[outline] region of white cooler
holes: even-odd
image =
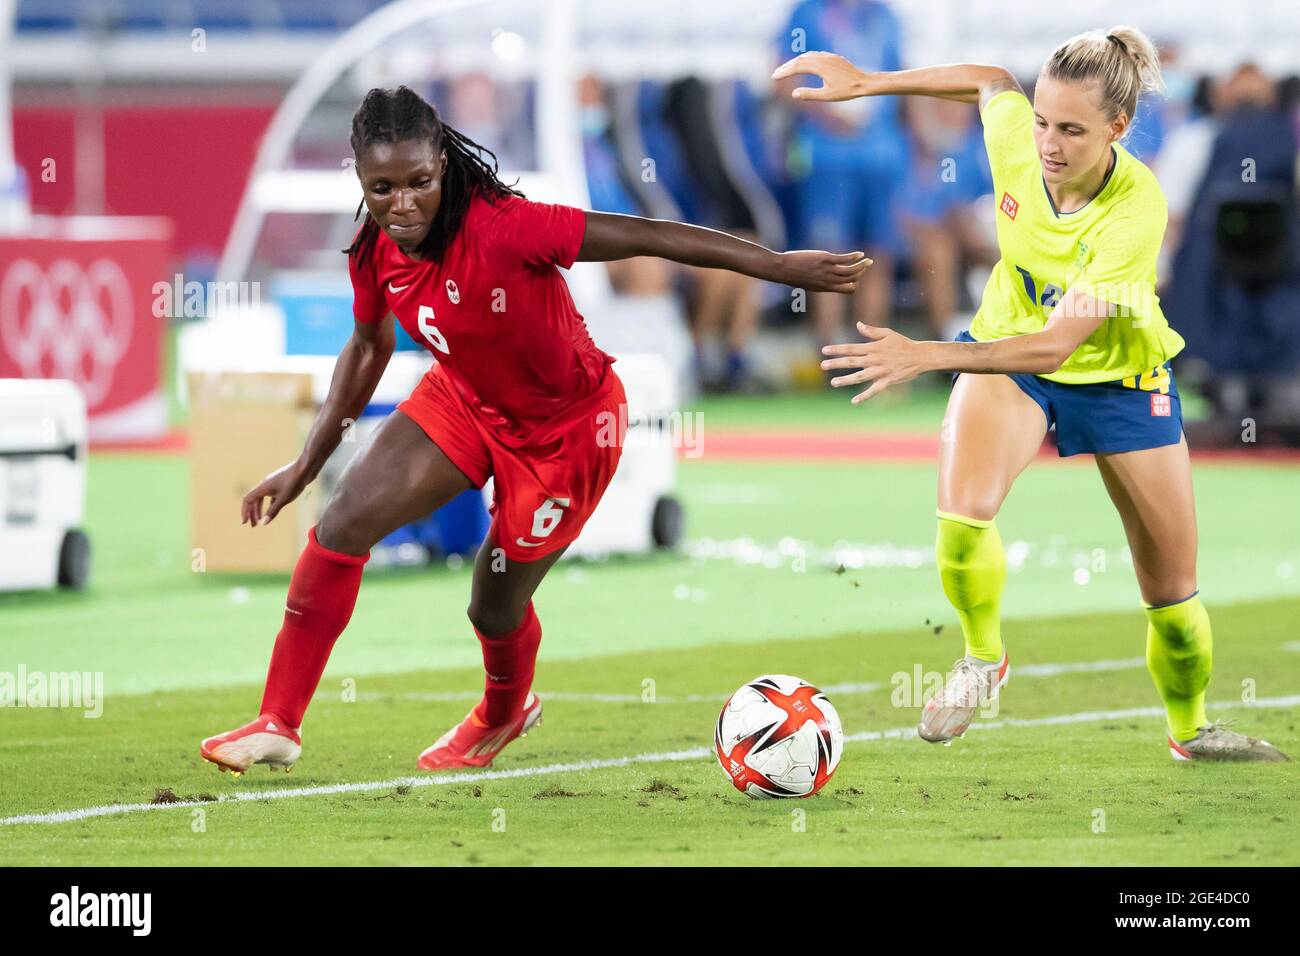
[[[646,353],[620,353],[612,369],[621,377],[627,397],[627,434],[618,469],[594,513],[565,557],[597,557],[610,554],[638,554],[676,546],[683,534],[683,510],[674,494],[678,448],[682,438],[699,440],[702,436],[692,434],[679,410],[676,374],[668,360],[661,355]]]
[[[84,398],[73,382],[65,380],[0,379],[0,590],[19,590],[60,586],[80,590],[86,585],[90,563],[89,540],[79,528],[84,519],[87,413]]]

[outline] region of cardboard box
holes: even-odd
[[[253,528],[240,523],[243,496],[266,476],[299,456],[316,413],[310,375],[297,373],[191,372],[187,377],[191,406],[190,440],[192,548],[202,550],[193,556],[210,572],[291,572],[323,505],[316,481],[279,513],[273,522]]]

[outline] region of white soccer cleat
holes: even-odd
[[[1009,677],[1008,657],[1005,651],[999,662],[983,662],[964,657],[956,661],[944,687],[925,704],[918,728],[918,735],[925,741],[945,743],[963,735],[969,727],[976,711],[990,704]]]
[[[298,730],[282,726],[272,715],[261,715],[255,720],[237,729],[205,739],[201,744],[200,753],[203,759],[216,764],[222,772],[229,771],[236,777],[247,771],[253,764],[267,763],[271,770],[283,769],[288,772],[301,754],[301,739]]]
[[[1248,736],[1224,727],[1225,722],[1213,722],[1199,728],[1197,736],[1188,741],[1178,742],[1171,735],[1167,735],[1171,757],[1176,761],[1256,762],[1280,762],[1290,760],[1288,756],[1266,741]]]

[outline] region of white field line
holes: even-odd
[[[720,703],[726,700],[727,694],[654,695],[653,701],[646,701],[638,694],[585,693],[577,692],[550,692],[538,689],[537,695],[545,701],[568,701],[606,703],[696,703],[703,702]],[[392,694],[379,692],[360,692],[358,698],[364,700],[388,700],[395,699],[431,702],[478,701],[483,697],[482,691],[452,691],[448,692],[412,692]],[[821,689],[828,695],[848,695],[869,693],[880,689],[886,685],[877,682],[867,683],[847,683],[831,685],[822,685]],[[321,696],[335,698],[338,693],[331,691]]]
[[[1141,657],[1077,662],[1047,663],[1016,665],[1011,668],[1013,677],[1051,677],[1074,673],[1112,671],[1146,667],[1145,659]],[[409,692],[393,694],[378,692],[360,692],[358,698],[364,700],[388,700],[395,699],[432,702],[478,701],[482,696],[482,691],[449,691],[445,692]],[[638,694],[586,693],[574,692],[549,692],[538,689],[537,694],[545,700],[609,703],[643,703],[643,698]],[[846,683],[820,685],[823,692],[832,697],[872,693],[891,685],[879,682],[850,682]],[[678,703],[721,702],[728,696],[724,694],[656,695],[652,703]],[[336,690],[317,694],[324,699],[337,697]]]
[[[1012,677],[1049,677],[1072,673],[1111,671],[1146,667],[1145,657],[1122,659],[1108,659],[1078,662],[1026,664],[1011,667]]]
[[[265,791],[241,791],[218,796],[217,801],[179,801],[171,803],[116,804],[46,813],[21,814],[0,819],[0,827],[27,824],[52,824],[141,812],[211,806],[215,803],[261,801],[313,796],[371,792],[403,786],[414,788],[494,780],[537,777],[642,764],[699,760],[714,755],[711,746],[684,750],[493,771],[408,777],[379,781],[313,786]],[[983,731],[1015,727],[1032,727],[1163,716],[1164,709],[1156,707],[1141,707],[1110,711],[1094,711],[1027,719],[1006,718],[972,724],[971,729]],[[1208,704],[1211,709],[1260,708],[1283,708],[1300,706],[1300,695],[1258,699],[1250,704],[1235,701]],[[845,744],[916,736],[915,725],[907,727],[845,735]]]

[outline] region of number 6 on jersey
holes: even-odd
[[[444,354],[449,354],[448,344],[442,333],[432,324],[435,317],[433,307],[421,305],[418,311],[418,325],[421,332],[432,345]]]
[[[534,520],[531,535],[536,538],[545,538],[553,531],[558,524],[563,514],[563,508],[568,507],[572,499],[567,498],[548,498],[534,513]]]

